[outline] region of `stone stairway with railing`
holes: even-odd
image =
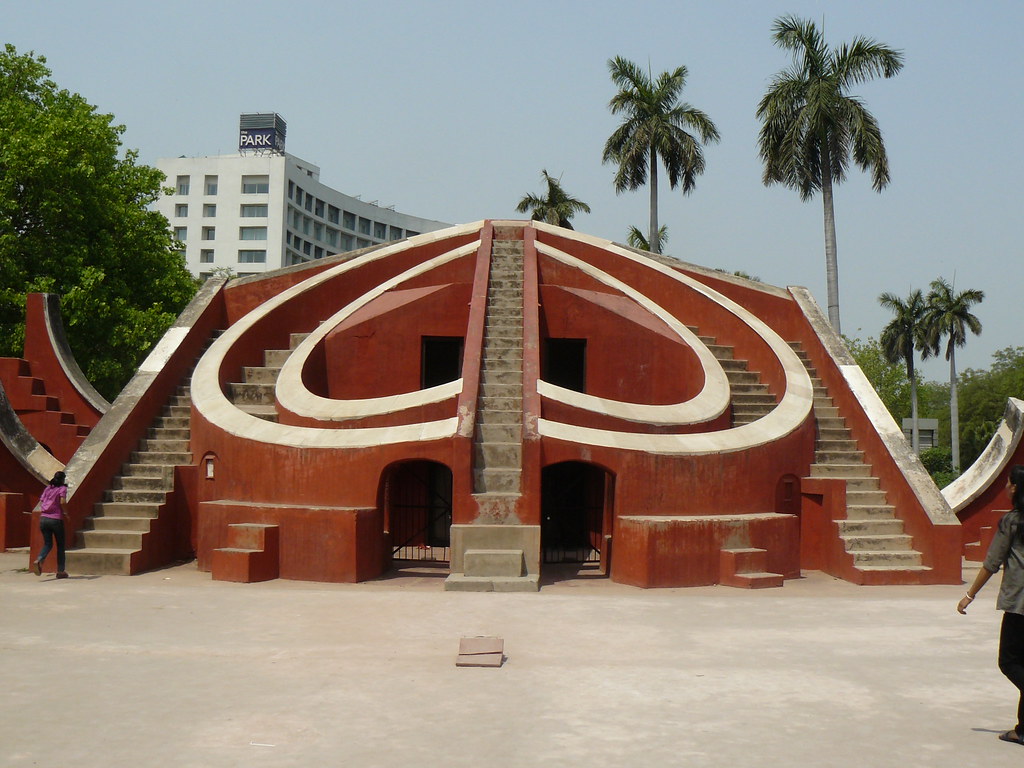
[[[756,421],[769,413],[777,404],[777,400],[770,392],[766,384],[762,383],[758,372],[749,370],[747,361],[734,358],[734,348],[728,345],[718,344],[715,337],[700,335],[696,326],[688,326],[720,363],[730,386],[732,426],[738,426]]]
[[[189,386],[183,383],[168,401],[161,415],[151,425],[119,475],[113,479],[105,500],[95,505],[93,515],[85,520],[83,529],[77,533],[77,548],[67,550],[67,569],[77,573],[131,575],[133,555],[143,549],[146,537],[174,485],[175,466],[191,464],[192,457],[189,449],[191,404]]]
[[[480,395],[477,411],[474,441],[474,492],[482,508],[501,501],[500,506],[520,495],[522,466],[522,426],[523,412],[522,389],[523,367],[523,241],[496,240],[493,245],[485,324],[485,335],[481,366]]]
[[[922,554],[912,548],[912,537],[905,533],[903,522],[896,515],[894,507],[886,503],[886,495],[860,450],[807,355],[796,342],[792,347],[807,369],[813,385],[813,407],[817,425],[815,461],[810,468],[810,478],[837,478],[846,481],[846,519],[833,521],[845,550],[852,558],[854,568],[863,574],[864,583],[871,583],[879,573],[904,572],[926,572],[930,569],[922,565]]]

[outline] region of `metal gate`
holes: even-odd
[[[392,470],[385,481],[385,528],[390,537],[393,559],[444,562],[450,560],[450,531],[452,520],[452,473],[445,465],[427,461],[415,461],[400,465]]]
[[[580,462],[567,462],[544,468],[542,472],[542,542],[543,562],[547,564],[600,562],[604,537],[605,495],[605,472],[600,468]]]

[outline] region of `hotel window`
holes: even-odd
[[[302,206],[303,198],[303,189],[300,187],[295,187],[295,199],[296,205]]]
[[[386,224],[374,222],[374,237],[381,240],[386,239]]]
[[[321,259],[324,255],[324,249],[321,247],[316,247],[314,250],[314,259]]]
[[[307,211],[312,212],[313,208],[314,196],[307,194],[305,197],[304,206]]]
[[[187,238],[187,227],[174,227],[174,235],[177,240],[181,242],[185,242]]]
[[[288,181],[288,198],[293,200],[294,194],[294,190],[295,186],[293,181]]]
[[[347,211],[343,212],[343,226],[348,229],[354,231],[356,227],[356,218],[354,214]]]
[[[353,237],[349,235],[342,235],[341,240],[341,247],[343,251],[349,251],[353,250]]]
[[[325,205],[324,201],[317,198],[315,202],[315,215],[321,218],[324,218],[325,212]]]
[[[366,248],[372,245],[371,241],[360,238],[357,241],[358,248]]]
[[[239,227],[239,240],[267,240],[267,227]]]
[[[311,230],[312,220],[308,217],[303,217],[303,224],[302,229],[303,233],[307,235],[311,234]]]
[[[293,211],[292,216],[292,224],[293,228],[297,230],[301,229],[302,215],[297,211]]]
[[[367,219],[360,217],[359,220],[359,232],[366,235],[370,235],[371,231],[371,221]]]
[[[328,214],[327,218],[330,223],[336,224],[340,224],[340,210],[332,205],[328,205]]]
[[[307,242],[303,242],[303,253],[310,256],[312,248],[311,243]]]
[[[202,228],[202,240],[215,240],[215,227],[211,226],[207,226]]]
[[[203,217],[207,217],[207,218],[216,216],[216,204],[204,204],[203,209]]]
[[[301,250],[302,240],[298,236],[294,236],[292,240],[292,246],[297,250]]]
[[[238,263],[266,263],[266,250],[238,250]]]
[[[402,229],[397,227],[392,226],[390,229],[390,239],[393,241],[402,239],[403,235],[402,233]]]
[[[216,195],[218,190],[218,177],[215,175],[209,175],[205,177],[204,187],[206,195]]]
[[[267,217],[268,213],[268,204],[242,204],[240,210],[241,217]]]
[[[314,239],[321,241],[325,240],[324,239],[323,232],[324,226],[318,222],[315,222],[313,229]]]
[[[214,263],[214,251],[211,249],[204,249],[200,251],[200,263]]]
[[[333,247],[337,247],[338,243],[338,231],[327,227],[325,239],[327,243]]]
[[[186,217],[188,214],[188,204],[177,204],[175,207],[175,217]]]
[[[178,175],[176,183],[177,194],[182,195],[188,195],[190,190],[190,177],[187,175]]]
[[[269,192],[269,176],[264,175],[260,176],[254,175],[242,176],[242,194],[260,194]]]

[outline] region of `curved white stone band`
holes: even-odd
[[[210,423],[230,434],[255,441],[299,447],[350,448],[447,438],[455,434],[458,421],[457,416],[437,421],[387,427],[346,429],[290,426],[266,421],[241,410],[227,398],[219,383],[219,373],[228,350],[262,318],[307,291],[357,268],[389,256],[400,250],[479,231],[484,222],[476,222],[439,232],[422,234],[403,242],[374,251],[326,270],[284,291],[253,310],[225,331],[202,357],[193,375],[191,391],[193,405]]]
[[[630,286],[588,263],[541,242],[536,242],[538,252],[583,272],[626,296],[652,315],[662,321],[688,346],[696,353],[704,374],[704,383],[700,392],[688,401],[673,404],[655,405],[620,401],[572,391],[544,381],[538,380],[538,393],[555,401],[593,412],[605,414],[629,421],[660,425],[686,425],[709,421],[723,414],[729,405],[729,382],[719,362],[703,342],[683,323],[662,307]]]
[[[1024,434],[1024,401],[1010,396],[1004,411],[1004,416],[991,440],[977,460],[959,477],[940,492],[954,512],[958,512],[991,486],[995,479],[1005,468],[1015,453]]]
[[[744,450],[775,441],[796,430],[810,414],[813,403],[813,390],[809,375],[791,347],[773,330],[757,317],[724,295],[688,276],[665,265],[642,258],[608,241],[577,233],[548,227],[542,223],[534,222],[535,227],[609,251],[687,286],[720,305],[743,322],[767,344],[782,366],[787,387],[779,404],[765,416],[753,422],[721,431],[690,434],[643,434],[576,426],[544,419],[537,420],[540,435],[577,443],[663,454],[697,455]]]

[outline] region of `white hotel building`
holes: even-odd
[[[207,277],[217,268],[228,268],[240,276],[255,274],[317,259],[332,254],[392,241],[451,226],[446,223],[403,214],[334,190],[319,181],[319,167],[284,152],[284,121],[275,115],[242,115],[239,154],[189,158],[185,157],[160,159],[154,164],[165,174],[175,193],[161,198],[154,206],[168,218],[177,239],[183,244],[188,269],[197,276]],[[250,149],[246,118],[271,118],[277,121],[279,136],[261,136],[265,148]],[[274,149],[267,148],[267,141],[277,143]]]

